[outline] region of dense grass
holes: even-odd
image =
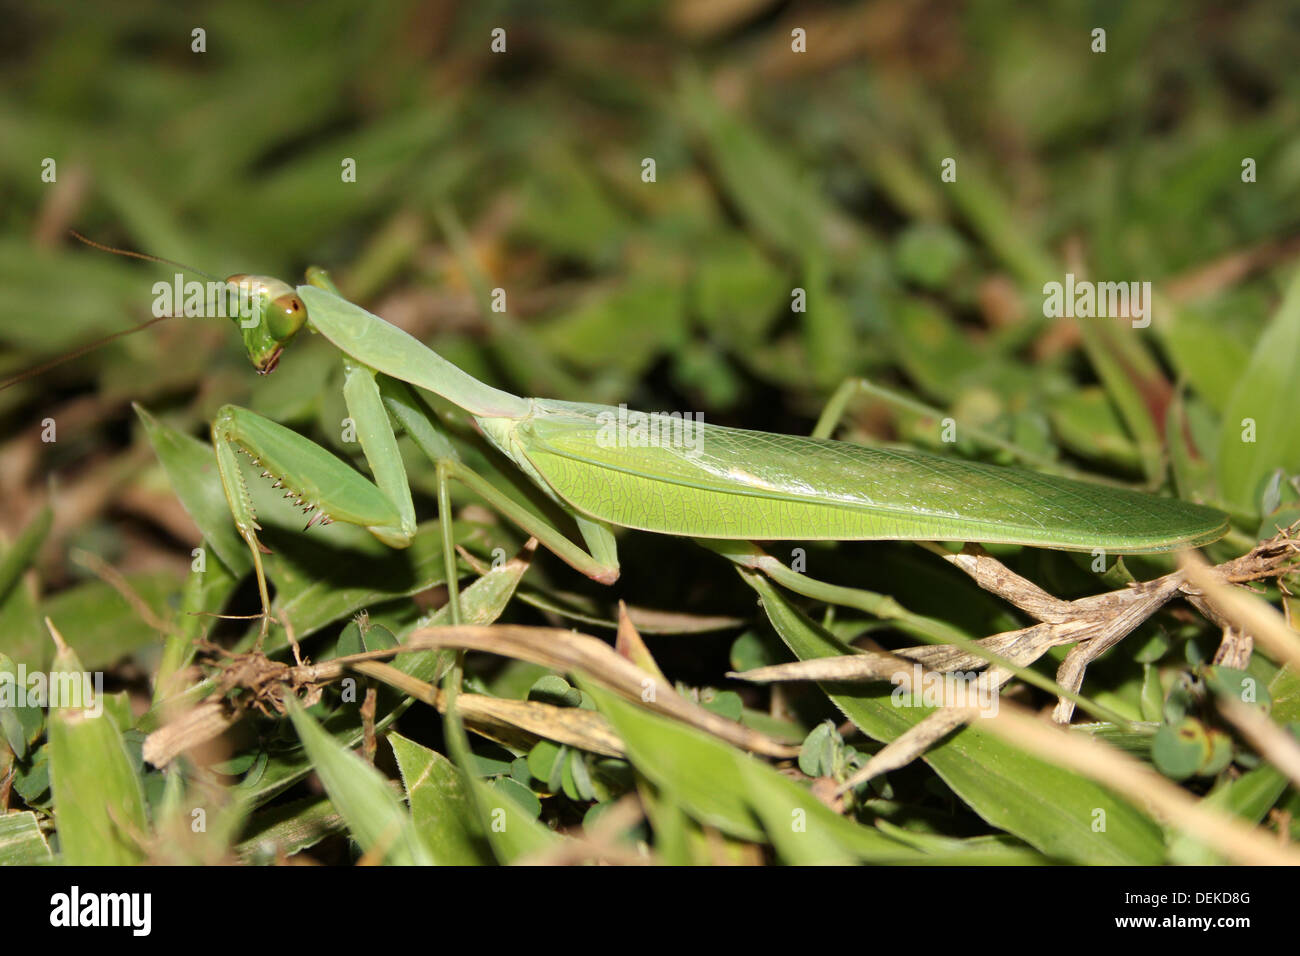
[[[907,4],[548,3],[543,17],[528,3],[251,5],[235,0],[190,11],[134,3],[10,11],[0,65],[0,378],[149,319],[155,284],[176,270],[104,255],[67,239],[67,229],[210,271],[299,277],[310,263],[330,268],[344,293],[484,380],[520,394],[696,412],[719,424],[806,435],[841,381],[864,376],[835,435],[1133,486],[1226,509],[1234,530],[1205,554],[1226,562],[1299,517],[1300,429],[1291,421],[1300,355],[1300,289],[1293,278],[1300,199],[1295,17],[1261,4]],[[803,751],[748,760],[735,744],[621,700],[604,671],[470,653],[462,693],[598,709],[622,757],[500,729],[490,741],[368,672],[312,689],[297,708],[261,661],[212,676],[254,645],[256,626],[214,616],[255,614],[257,596],[215,480],[206,425],[223,403],[246,404],[359,463],[344,435],[339,356],[318,336],[294,341],[273,376],[255,376],[230,323],[173,318],[0,390],[0,664],[51,669],[50,618],[83,669],[105,672],[110,720],[89,735],[65,714],[8,710],[0,744],[0,862],[279,859],[477,862],[588,856],[568,840],[583,823],[608,859],[751,861],[1180,862],[1224,857],[1157,820],[1141,799],[1049,763],[979,725],[950,734],[924,757],[852,791],[839,817],[818,798],[924,714],[890,706],[890,686],[754,685],[727,672],[872,645],[898,649],[946,634],[970,641],[1032,622],[928,550],[900,543],[773,545],[772,555],[844,590],[810,597],[742,573],[691,541],[626,532],[617,586],[594,585],[544,552],[512,562],[525,538],[456,488],[461,584],[476,621],[567,628],[613,640],[620,599],[635,611],[619,650],[711,711]],[[1300,796],[1215,703],[1248,682],[1277,725],[1300,720],[1300,689],[1275,648],[1214,665],[1223,631],[1176,600],[1088,669],[1079,695],[1105,722],[1077,731],[1110,741],[1202,803],[1271,829],[1300,817]],[[405,639],[446,599],[432,467],[403,441],[422,530],[411,552],[392,552],[342,524],[308,532],[259,485],[276,602],[312,662]],[[1124,559],[1011,547],[994,549],[1001,562],[1066,601],[1176,569],[1170,555]],[[247,703],[254,677],[271,688],[231,731],[163,771],[140,758],[146,736],[184,713],[189,683]],[[1046,317],[1043,286],[1066,277],[1151,283],[1160,304],[1146,330],[1122,319]],[[440,406],[459,450],[504,489],[518,487],[460,416]],[[452,665],[449,653],[425,650],[392,663],[430,686]],[[1055,696],[1022,674],[1003,693],[1009,702],[1049,708]],[[294,662],[283,628],[265,646],[275,662]],[[1033,666],[1049,680],[1069,648],[1055,647]],[[362,728],[369,688],[378,739]],[[204,834],[189,827],[196,806],[210,811]],[[793,29],[807,30],[807,53],[791,52]],[[494,27],[506,29],[506,52],[491,52]]]

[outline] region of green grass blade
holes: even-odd
[[[34,811],[0,814],[0,866],[22,866],[47,864],[53,861],[51,850],[40,829]]]
[[[1292,279],[1282,304],[1258,340],[1248,366],[1241,374],[1224,414],[1219,444],[1218,471],[1221,495],[1227,503],[1253,515],[1259,513],[1261,484],[1274,469],[1283,468],[1289,474],[1300,472],[1300,428],[1296,427],[1296,384],[1300,379],[1300,271]]]
[[[443,865],[475,865],[492,861],[490,850],[478,821],[473,797],[460,772],[446,757],[392,732],[387,738],[393,748],[406,791],[408,802],[417,832],[435,858]]]
[[[161,422],[141,406],[135,405],[135,410],[178,498],[222,563],[238,577],[251,570],[251,560],[246,547],[236,531],[217,472],[216,459],[210,446]]]
[[[785,861],[798,864],[862,861],[914,862],[922,856],[917,851],[869,827],[857,824],[834,813],[810,792],[756,759],[701,731],[644,710],[587,680],[579,683],[614,726],[627,747],[629,761],[664,794],[681,805],[700,822],[718,828],[735,837],[756,842],[771,841]]]
[[[91,706],[52,706],[48,722],[49,767],[61,861],[73,865],[128,865],[142,862],[147,829],[143,790],[115,721],[94,702],[81,701]],[[51,673],[80,683],[87,675],[76,654],[63,645],[56,654]]]
[[[306,712],[296,698],[289,696],[286,700],[290,717],[310,760],[332,801],[347,822],[350,833],[364,852],[378,851],[386,862],[397,865],[430,865],[434,860],[415,831],[411,819],[378,772],[356,754],[340,744]]]
[[[1029,756],[979,729],[978,722],[945,738],[922,757],[966,804],[991,824],[1017,836],[1049,856],[1081,863],[1148,865],[1163,862],[1166,852],[1160,828],[1149,817],[1090,781]],[[833,703],[863,731],[878,741],[891,741],[926,716],[930,709],[896,707],[891,701],[892,688],[878,689],[822,684]],[[852,652],[789,604],[784,595],[760,574],[742,572],[742,576],[760,595],[764,609],[780,637],[801,660]],[[1099,833],[1092,828],[1097,819],[1105,820],[1105,830]]]

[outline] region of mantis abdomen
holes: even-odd
[[[688,442],[635,445],[610,443],[607,429],[584,408],[582,413],[539,414],[518,425],[519,451],[557,495],[580,512],[613,525],[671,534],[730,539],[862,540],[867,539],[958,540],[1132,553],[1167,551],[1212,542],[1227,532],[1227,516],[1213,509],[1177,500],[1022,470],[916,452],[867,447],[843,442],[692,423]]]

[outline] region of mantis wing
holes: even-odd
[[[1227,531],[1227,516],[1217,510],[1177,500],[1037,473],[911,451],[897,451],[828,440],[751,431],[694,423],[673,438],[638,447],[633,429],[619,437],[612,424],[618,409],[534,400],[539,413],[513,431],[518,450],[559,496],[580,512],[615,525],[670,534],[729,539],[914,539],[1010,543],[1073,550],[1103,549],[1130,553],[1166,551],[1213,542]]]

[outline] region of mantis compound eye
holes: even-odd
[[[269,330],[274,338],[282,343],[293,337],[302,328],[307,316],[307,309],[298,294],[290,292],[279,296],[272,300],[268,307],[266,316]]]

